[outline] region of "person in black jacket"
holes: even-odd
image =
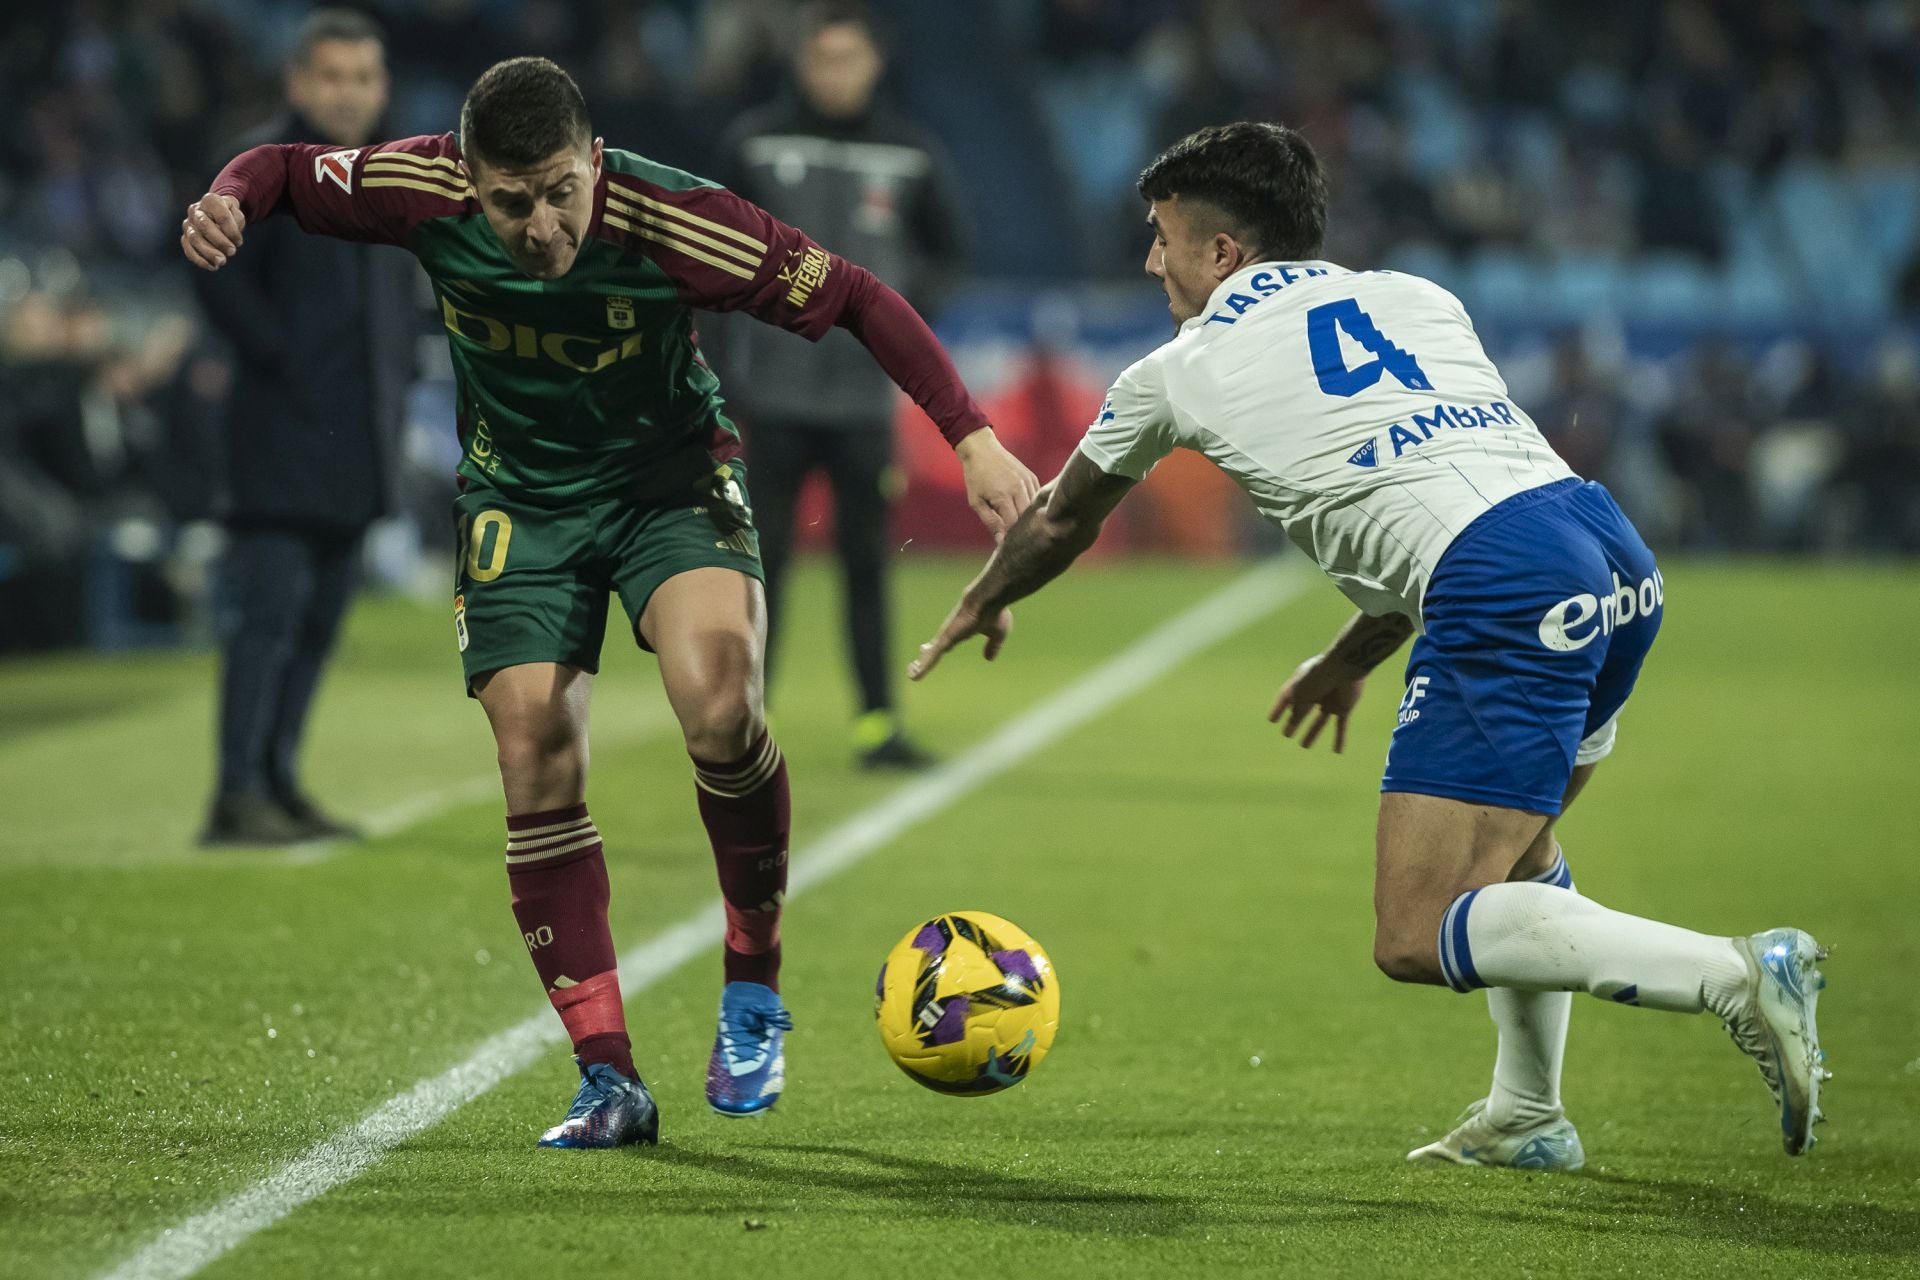
[[[854,731],[857,756],[865,767],[915,767],[930,759],[903,734],[895,708],[888,640],[887,524],[890,492],[898,483],[890,466],[895,390],[847,334],[831,334],[817,346],[763,326],[728,326],[720,348],[731,397],[742,411],[755,481],[756,517],[767,580],[769,673],[782,614],[798,492],[809,473],[823,469],[832,487],[837,552],[844,574],[846,622],[863,710]],[[807,10],[795,63],[796,96],[749,113],[736,122],[721,153],[725,184],[782,218],[809,227],[824,244],[862,263],[925,310],[939,285],[959,267],[964,251],[957,201],[942,155],[924,131],[876,101],[876,90],[885,68],[884,49],[868,13],[854,4],[826,3]]]
[[[274,843],[354,835],[350,827],[323,814],[298,784],[297,757],[309,706],[356,584],[364,532],[389,506],[394,450],[413,367],[414,264],[399,250],[307,236],[287,218],[248,228],[248,249],[220,273],[194,273],[208,320],[234,349],[237,371],[228,410],[226,523],[230,534],[223,593],[218,785],[201,843],[208,845]],[[352,11],[320,9],[307,16],[285,78],[290,112],[241,145],[278,141],[323,142],[354,149],[375,138],[388,94],[382,34],[372,20]]]

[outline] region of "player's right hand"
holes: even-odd
[[[1310,712],[1316,714],[1299,741],[1302,748],[1310,748],[1331,719],[1335,726],[1334,753],[1344,752],[1349,718],[1364,690],[1365,678],[1327,660],[1324,654],[1308,659],[1299,666],[1280,691],[1268,716],[1270,722],[1279,722],[1284,715],[1288,717],[1282,728],[1283,736],[1292,738]]]
[[[984,657],[990,661],[996,658],[1012,629],[1013,617],[1010,609],[984,610],[964,599],[954,609],[938,634],[931,640],[920,646],[918,657],[909,664],[908,678],[916,683],[932,671],[944,654],[966,639],[978,635],[985,638]]]
[[[181,225],[180,245],[189,263],[209,271],[218,270],[241,247],[246,219],[237,198],[209,192],[189,207]]]

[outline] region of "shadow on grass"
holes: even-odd
[[[573,1194],[589,1184],[596,1198],[647,1214],[777,1221],[797,1213],[821,1222],[963,1223],[1126,1239],[1244,1238],[1306,1232],[1327,1247],[1375,1250],[1397,1240],[1420,1239],[1436,1250],[1456,1249],[1466,1239],[1493,1250],[1530,1247],[1550,1238],[1591,1241],[1586,1253],[1664,1267],[1697,1252],[1684,1241],[1806,1252],[1844,1266],[1878,1267],[1920,1254],[1920,1210],[1860,1200],[1859,1181],[1767,1191],[1675,1178],[1587,1172],[1565,1176],[1344,1162],[1215,1170],[1146,1168],[1110,1162],[1067,1173],[1010,1167],[989,1153],[945,1159],[899,1151],[894,1144],[775,1142],[737,1151],[675,1141],[586,1167],[540,1160],[528,1172]],[[446,1213],[484,1211],[488,1191],[466,1182],[446,1192]],[[418,1186],[406,1195],[360,1211],[419,1215],[436,1197]],[[497,1183],[503,1213],[529,1196],[530,1181],[514,1177]]]
[[[1210,1215],[1201,1201],[1183,1196],[1129,1191],[1047,1175],[1019,1176],[978,1166],[902,1155],[845,1144],[770,1144],[757,1149],[762,1155],[720,1154],[669,1144],[651,1155],[662,1162],[748,1181],[763,1195],[808,1194],[827,1188],[858,1196],[905,1202],[930,1217],[962,1216],[990,1223],[1043,1226],[1067,1231],[1173,1236]],[[683,1211],[705,1213],[714,1211],[713,1196],[690,1189]],[[667,1207],[657,1186],[648,1193],[654,1209]]]
[[[1826,1254],[1869,1257],[1880,1255],[1920,1256],[1920,1212],[1845,1199],[1846,1189],[1832,1185],[1821,1189],[1821,1199],[1813,1203],[1778,1199],[1761,1192],[1709,1184],[1591,1172],[1579,1176],[1597,1190],[1604,1189],[1610,1203],[1592,1208],[1631,1220],[1648,1232],[1733,1242],[1769,1248],[1794,1248]],[[1621,1224],[1616,1220],[1567,1224],[1591,1231],[1617,1232]]]
[[[67,729],[93,720],[128,715],[140,708],[175,694],[177,689],[161,681],[146,686],[111,680],[90,688],[63,684],[44,691],[10,686],[0,693],[0,743],[10,743],[48,729]]]
[[[1254,1177],[1224,1195],[1216,1182],[1203,1195],[1139,1191],[1041,1173],[1024,1175],[847,1144],[770,1144],[750,1154],[723,1154],[667,1145],[653,1155],[664,1162],[741,1181],[742,1196],[716,1197],[714,1186],[687,1188],[680,1204],[668,1211],[711,1213],[723,1208],[747,1216],[773,1209],[771,1201],[829,1190],[908,1206],[894,1217],[961,1218],[1007,1226],[1036,1226],[1080,1234],[1169,1237],[1205,1232],[1356,1228],[1363,1231],[1419,1229],[1417,1223],[1453,1220],[1462,1205],[1428,1198],[1412,1187],[1399,1197],[1333,1180],[1312,1185]],[[1475,1190],[1493,1195],[1470,1209],[1477,1219],[1526,1230],[1594,1232],[1621,1244],[1639,1235],[1638,1248],[1677,1237],[1860,1258],[1910,1256],[1920,1249],[1920,1213],[1870,1204],[1799,1201],[1710,1184],[1593,1173],[1521,1182],[1510,1191],[1482,1180]],[[668,1208],[657,1185],[647,1193],[652,1209]]]

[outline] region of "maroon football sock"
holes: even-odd
[[[637,1079],[626,1029],[608,917],[609,887],[601,839],[583,804],[557,810],[509,816],[506,858],[514,913],[548,998],[563,1021],[577,1055],[584,1064],[606,1063]]]
[[[777,990],[780,961],[780,920],[786,885],[790,818],[790,793],[784,757],[765,730],[741,758],[724,763],[694,759],[699,809],[714,852],[727,920],[724,966],[726,980],[761,983]]]

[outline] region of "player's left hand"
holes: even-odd
[[[1330,720],[1335,724],[1334,753],[1344,752],[1349,718],[1364,692],[1365,677],[1326,659],[1324,654],[1308,659],[1299,666],[1280,691],[1268,716],[1270,722],[1279,722],[1283,715],[1289,716],[1282,728],[1283,736],[1292,738],[1310,712],[1315,716],[1300,740],[1301,748],[1311,748]]]
[[[931,640],[920,646],[919,655],[908,667],[909,680],[919,681],[934,668],[945,653],[972,636],[979,635],[985,638],[984,657],[990,661],[996,657],[1012,628],[1013,618],[1010,608],[1002,608],[985,617],[964,599],[950,615],[940,632]]]
[[[997,539],[1004,535],[1038,493],[1039,483],[1033,473],[999,442],[993,430],[989,427],[975,431],[962,439],[956,449],[962,468],[969,505]]]

